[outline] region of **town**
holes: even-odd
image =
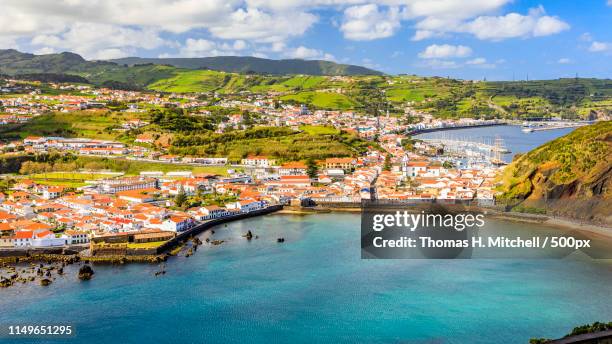
[[[354,111],[310,110],[305,104],[281,103],[271,94],[250,94],[235,98],[215,94],[205,100],[197,95],[115,90],[81,85],[50,83],[42,86],[55,90],[53,94],[42,94],[40,85],[8,79],[1,91],[8,95],[0,98],[5,126],[22,125],[50,112],[95,117],[102,111],[121,114],[123,120],[98,132],[115,134],[120,140],[74,135],[29,136],[4,142],[0,148],[9,155],[44,156],[53,152],[66,156],[162,164],[175,168],[170,171],[151,169],[128,174],[88,165],[75,171],[76,165],[38,162],[24,162],[18,175],[4,175],[4,179],[10,182],[0,199],[0,249],[60,247],[94,247],[93,243],[116,242],[118,237],[129,235],[129,247],[159,247],[176,236],[204,222],[254,212],[273,206],[323,207],[349,204],[358,207],[361,202],[374,200],[452,202],[470,200],[489,205],[495,203],[495,179],[500,170],[502,147],[493,147],[476,158],[463,150],[411,138],[410,133],[442,128],[504,125],[503,120],[466,118],[442,120],[410,107],[405,107],[403,116],[391,116],[383,111],[376,115]],[[357,154],[317,159],[294,160],[259,154],[241,156],[171,154],[172,135],[147,130],[153,121],[147,113],[153,108],[179,109],[192,118],[212,117],[211,108],[225,109],[223,119],[214,123],[213,132],[218,135],[259,127],[284,127],[292,134],[306,131],[350,135],[368,146]],[[70,182],[77,175],[79,183]],[[197,168],[210,172],[197,172]]]

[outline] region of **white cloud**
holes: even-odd
[[[590,33],[586,32],[580,36],[580,40],[582,41],[589,42],[593,40],[592,35]]]
[[[196,57],[219,56],[226,56],[239,55],[241,51],[246,48],[246,42],[242,41],[236,41],[232,44],[226,43],[228,42],[222,43],[205,39],[200,39],[188,38],[182,46],[180,47],[178,55],[173,57]],[[165,57],[171,57],[171,55],[169,55]]]
[[[423,62],[418,65],[420,67],[434,69],[455,69],[461,67],[461,65],[454,61],[444,60],[435,59],[431,59]]]
[[[468,68],[491,69],[496,68],[498,63],[499,64],[506,62],[502,60],[498,60],[494,63],[488,62],[486,58],[481,57],[477,57],[472,59],[462,62],[455,60],[451,60],[443,58],[439,58],[427,59],[418,64],[419,67],[433,69],[447,69]]]
[[[588,49],[591,52],[602,52],[610,50],[612,50],[612,43],[596,41],[593,41]]]
[[[303,12],[274,14],[251,8],[244,9],[240,8],[234,12],[225,20],[210,26],[209,31],[216,37],[224,39],[239,39],[270,43],[277,42],[281,42],[291,37],[299,36],[303,35],[308,28],[317,21],[317,17],[311,13]]]
[[[264,53],[258,52],[256,52],[252,54],[253,57],[264,58],[269,58],[267,57],[269,56]]]
[[[365,4],[367,5],[354,6],[348,7],[344,12],[344,18],[340,29],[343,33],[345,38],[352,40],[365,41],[388,37],[392,36],[400,26],[400,20],[398,10],[395,6],[390,8],[385,12],[380,10],[376,4]]]
[[[607,3],[608,6],[612,6],[612,0],[608,0]]]
[[[497,67],[496,63],[489,63],[486,58],[479,57],[466,61],[465,65],[471,67],[481,68],[485,68],[489,69]],[[498,62],[502,62],[503,64],[503,61],[498,60]]]
[[[46,46],[44,47],[43,47],[34,51],[33,53],[38,55],[42,55],[49,54],[57,53],[57,51],[53,48]]]
[[[557,62],[560,64],[570,64],[571,62],[572,61],[568,58],[560,58]]]
[[[471,65],[480,65],[485,64],[487,60],[484,58],[478,57],[480,58],[476,58],[466,61],[466,64]]]
[[[524,15],[516,13],[504,14],[503,7],[513,0],[383,0],[376,2],[368,0],[111,0],[69,0],[57,1],[35,0],[2,0],[0,15],[0,46],[16,48],[18,42],[32,42],[27,46],[29,50],[53,49],[57,51],[72,50],[90,58],[137,52],[141,50],[155,50],[164,47],[177,49],[172,55],[182,49],[173,42],[188,37],[216,42],[216,51],[239,51],[243,54],[267,48],[267,52],[281,53],[290,40],[303,36],[318,20],[317,11],[328,10],[342,14],[337,26],[347,40],[365,41],[389,37],[397,33],[403,22],[410,22],[415,29],[413,40],[422,40],[454,34],[472,34],[481,39],[496,40],[518,37],[525,38],[551,35],[568,29],[569,25],[557,17],[546,15],[541,7]]]
[[[530,10],[529,15],[523,15],[516,13],[510,13],[503,16],[481,16],[467,23],[458,26],[454,31],[463,32],[467,32],[473,34],[480,39],[497,41],[510,38],[520,37],[524,38],[546,36],[561,32],[570,28],[569,24],[564,22],[558,18],[544,15],[544,11],[542,7]]]
[[[78,23],[68,27],[67,30],[57,34],[42,34],[34,36],[30,42],[32,46],[39,46],[57,51],[62,50],[67,50],[81,54],[86,58],[101,59],[124,57],[134,52],[136,48],[149,49],[154,49],[170,43],[160,38],[157,32],[149,29],[136,29],[104,24],[90,24]]]
[[[457,58],[461,58],[470,56],[472,52],[472,49],[466,46],[460,45],[454,45],[444,44],[440,45],[434,44],[429,46],[417,56],[423,59]]]
[[[233,49],[238,50],[242,50],[246,49],[248,45],[247,44],[244,40],[236,40],[233,44]]]
[[[285,51],[284,56],[286,57],[300,59],[319,59],[331,61],[335,60],[334,56],[317,49],[308,48],[304,46],[300,46],[293,49],[289,49]]]

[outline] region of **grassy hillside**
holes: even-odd
[[[521,119],[558,116],[571,119],[599,116],[612,113],[612,80],[588,79],[577,78],[539,81],[495,82],[477,82],[435,77],[372,75],[341,75],[354,73],[350,66],[331,64],[318,61],[284,60],[278,61],[252,58],[222,57],[198,59],[145,59],[131,58],[115,60],[121,64],[102,61],[93,62],[82,59],[79,55],[68,53],[41,55],[24,54],[14,50],[0,50],[0,74],[18,74],[55,73],[52,79],[62,80],[77,75],[94,84],[115,88],[132,89],[147,89],[174,93],[211,92],[229,95],[239,95],[245,92],[258,93],[270,93],[279,100],[304,103],[313,108],[340,110],[351,109],[368,112],[388,106],[392,114],[401,115],[407,105],[440,118],[457,118],[461,117],[488,118],[500,117]],[[250,65],[266,63],[292,67],[253,74]],[[209,68],[227,71],[192,69],[201,66],[203,60],[210,62]],[[297,66],[301,63],[306,67],[298,72]],[[165,62],[171,61],[175,66],[158,64]],[[317,70],[309,69],[316,64]],[[41,76],[51,78],[51,74]],[[219,68],[213,68],[212,62]]]
[[[288,128],[268,127],[257,127],[242,131],[237,131],[220,134],[212,134],[203,135],[196,133],[185,133],[177,134],[172,142],[171,153],[186,155],[215,156],[227,157],[232,161],[237,161],[249,155],[264,155],[274,157],[282,161],[306,160],[310,158],[319,159],[330,157],[340,157],[355,156],[365,152],[368,146],[376,144],[366,141],[348,133],[342,133],[332,128],[316,126],[306,126],[300,131],[294,131]]]
[[[0,139],[4,140],[15,139],[22,139],[28,136],[52,136],[75,137],[82,137],[104,139],[116,139],[121,136],[124,132],[113,130],[122,123],[134,118],[138,118],[139,114],[132,113],[88,110],[89,111],[78,111],[67,113],[56,112],[43,115],[36,117],[30,121],[23,124],[13,125],[7,125],[0,127]]]
[[[170,65],[178,68],[193,69],[209,69],[219,71],[239,73],[249,73],[272,74],[282,75],[289,74],[328,75],[380,75],[383,73],[363,67],[352,65],[340,64],[328,61],[295,59],[277,60],[245,56],[217,56],[215,57],[189,58],[147,58],[131,57],[112,60],[110,61],[120,64],[135,65],[140,64],[151,63],[161,65]]]
[[[538,204],[542,201],[554,203],[553,208],[561,209],[568,214],[579,211],[585,214],[597,214],[598,209],[605,210],[606,217],[610,216],[609,209],[612,193],[612,122],[607,121],[579,128],[567,135],[547,143],[516,159],[506,168],[500,180],[502,184],[501,189],[503,193],[501,198],[515,204],[525,200],[527,204]],[[583,202],[598,200],[592,203]]]

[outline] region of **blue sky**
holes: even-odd
[[[3,9],[0,14],[0,48],[11,48],[39,54],[66,51],[76,52],[91,60],[131,56],[154,57],[189,57],[231,55],[247,55],[271,58],[323,59],[365,66],[392,74],[401,73],[446,76],[468,79],[509,80],[514,79],[545,79],[574,76],[612,78],[612,0],[557,1],[505,0],[392,0],[374,1],[352,0],[122,0],[63,0],[53,1],[31,0],[3,0]]]

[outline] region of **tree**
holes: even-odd
[[[313,179],[317,178],[318,174],[318,166],[315,161],[312,157],[308,159],[306,163],[307,168],[306,172],[309,177]]]
[[[182,185],[181,185],[177,194],[175,197],[175,205],[180,208],[181,207],[187,202],[187,196],[184,189]]]
[[[390,171],[391,169],[391,155],[389,154],[387,154],[385,158],[384,164],[383,166],[383,170],[386,171]]]
[[[451,161],[444,161],[443,165],[442,166],[447,169],[451,169],[455,167],[454,163]]]

